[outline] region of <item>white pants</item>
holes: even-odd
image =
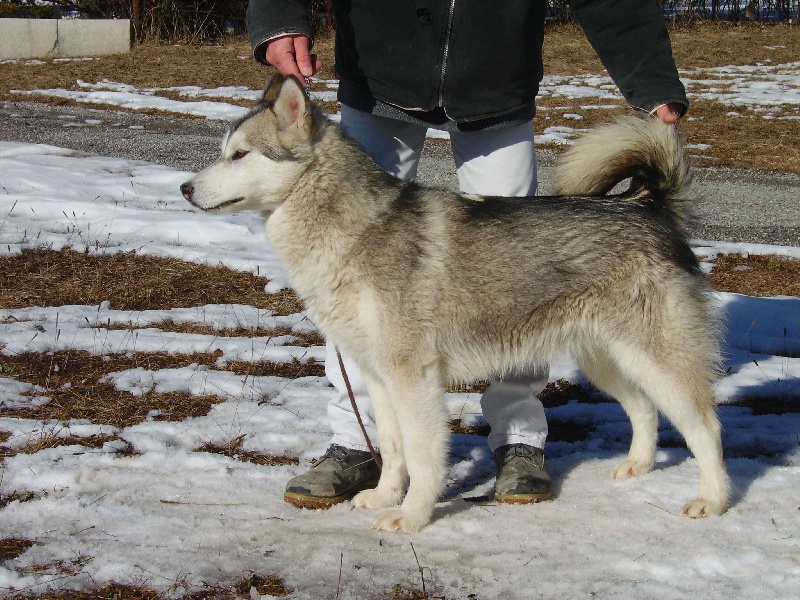
[[[456,165],[460,189],[467,193],[501,196],[535,196],[537,185],[533,127],[529,122],[519,126],[472,132],[451,133],[451,143]],[[545,369],[518,377],[510,377],[492,383],[482,396],[481,405],[484,416],[491,427],[488,444],[492,451],[506,444],[523,443],[543,449],[547,433],[547,425],[543,407],[536,396],[547,384],[549,372]],[[347,135],[358,142],[385,171],[401,179],[414,180],[428,128],[374,115],[342,106],[341,126]],[[333,345],[328,343],[326,351],[326,375],[338,392],[328,406],[328,415],[333,434],[332,443],[359,450],[368,450],[364,438],[352,408]],[[353,361],[343,356],[346,371],[353,390],[362,420],[372,443],[376,446],[378,438],[371,405],[362,376]]]

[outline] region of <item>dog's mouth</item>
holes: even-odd
[[[206,209],[207,212],[218,212],[235,205],[245,201],[246,197],[239,197],[231,200],[226,201],[216,206]]]

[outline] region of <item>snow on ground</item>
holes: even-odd
[[[729,66],[687,70],[680,72],[690,97],[718,101],[733,108],[747,108],[762,114],[763,118],[800,119],[800,62],[779,64],[764,63],[752,66]],[[117,106],[133,110],[152,109],[222,120],[237,118],[247,112],[246,108],[227,104],[231,100],[256,100],[261,92],[240,86],[205,89],[194,86],[140,89],[124,83],[105,81],[94,83],[77,81],[77,90],[53,89],[13,91],[21,96],[45,96],[63,98],[85,103]],[[586,104],[579,108],[585,111],[624,105],[624,101],[609,76],[587,74],[583,75],[546,75],[541,82],[539,97],[546,97],[584,100]],[[570,144],[583,129],[576,127],[555,126],[546,128],[536,139],[537,144]],[[317,101],[335,101],[338,81],[315,79],[316,88],[311,95]],[[563,107],[562,114],[567,119],[581,121],[582,115],[574,113],[574,107]],[[430,129],[429,137],[448,138],[448,133]],[[163,97],[165,93],[174,94],[193,99],[186,101]],[[550,112],[560,110],[541,107],[541,111]],[[787,108],[795,114],[785,114]],[[733,109],[730,116],[738,116]]]
[[[327,446],[328,432],[325,405],[332,392],[325,378],[244,377],[200,365],[157,371],[134,369],[107,376],[117,387],[138,395],[154,390],[216,395],[225,400],[204,416],[179,422],[148,421],[120,430],[83,421],[58,423],[0,417],[0,429],[12,434],[3,445],[14,448],[41,437],[115,434],[141,454],[119,457],[117,440],[96,451],[76,444],[8,458],[0,476],[0,494],[34,492],[36,499],[8,504],[0,513],[2,537],[30,538],[38,543],[16,559],[0,563],[0,591],[42,592],[46,587],[91,588],[111,581],[149,586],[176,595],[210,584],[235,583],[250,571],[280,574],[298,598],[384,598],[396,583],[421,587],[414,551],[423,567],[428,592],[449,598],[579,598],[661,598],[800,597],[800,414],[754,415],[750,409],[727,405],[745,397],[793,398],[800,394],[800,299],[717,294],[721,314],[726,320],[726,373],[717,387],[727,461],[734,488],[732,508],[724,517],[693,521],[678,515],[679,508],[697,492],[698,466],[667,422],[662,422],[656,470],[634,481],[610,481],[609,473],[626,451],[631,427],[616,403],[584,404],[573,401],[547,411],[550,423],[566,423],[588,432],[583,440],[551,442],[546,449],[555,485],[555,500],[537,506],[515,507],[468,500],[490,492],[494,467],[482,437],[454,435],[449,488],[432,524],[418,535],[402,536],[371,531],[372,511],[351,511],[347,504],[328,511],[301,511],[281,501],[284,484]],[[128,251],[232,267],[271,277],[273,289],[287,285],[286,275],[271,252],[258,217],[252,214],[214,215],[196,213],[179,197],[178,186],[189,174],[142,162],[93,156],[55,147],[0,142],[0,253],[7,255],[38,247],[106,253]],[[79,349],[94,353],[219,351],[219,361],[321,359],[323,349],[285,346],[294,336],[242,338],[161,331],[160,322],[211,324],[218,329],[287,327],[296,334],[314,329],[304,314],[282,317],[246,306],[208,306],[160,311],[122,311],[103,305],[0,310],[0,358],[17,352]],[[193,450],[208,442],[224,443],[243,435],[245,450],[301,456],[300,466],[259,466]],[[0,405],[11,408],[48,402],[47,392],[0,375]],[[712,261],[718,253],[755,252],[800,258],[800,249],[697,241],[696,252]],[[451,412],[471,422],[480,421],[477,394],[449,394]],[[553,377],[581,381],[573,364],[554,364]],[[59,564],[74,566],[73,575],[54,568],[34,573],[24,567]],[[122,324],[136,328],[136,335],[110,327]]]
[[[745,107],[764,113],[765,118],[774,118],[772,113],[777,109],[789,106],[800,107],[800,62],[773,65],[769,64],[727,66],[695,70],[684,73],[683,80],[688,92],[698,98],[718,101],[728,106]],[[800,114],[777,118],[800,119]]]

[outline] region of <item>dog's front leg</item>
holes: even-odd
[[[373,509],[380,509],[399,504],[405,491],[407,480],[407,471],[403,455],[401,434],[395,413],[390,405],[386,387],[379,379],[362,369],[362,374],[374,410],[379,439],[372,442],[378,444],[382,462],[381,474],[377,488],[360,492],[351,501],[352,506]]]
[[[408,491],[400,507],[380,514],[374,524],[375,529],[408,533],[417,532],[430,522],[434,506],[443,489],[446,474],[450,434],[448,426],[448,415],[438,376],[428,379],[419,372],[406,372],[386,382],[390,404],[396,417],[402,439],[402,449],[410,481]]]

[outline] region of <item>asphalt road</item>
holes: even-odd
[[[101,110],[82,107],[48,105],[28,102],[2,102],[0,106],[0,140],[48,144],[103,155],[148,161],[188,171],[198,171],[215,160],[226,124],[205,119]],[[800,174],[771,173],[743,170],[705,168],[696,170],[692,190],[698,200],[695,223],[690,232],[692,237],[709,240],[771,244],[800,247]],[[445,142],[426,143],[418,179],[425,184],[456,189],[456,177],[449,145]],[[537,152],[539,164],[540,192],[546,195],[554,157],[552,152],[544,150]],[[0,173],[0,184],[8,174]]]

